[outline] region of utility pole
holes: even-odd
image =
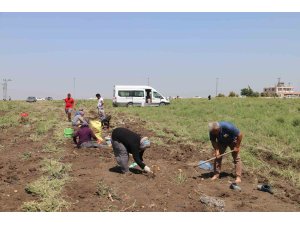
[[[148,83],[147,81],[149,87],[150,85],[150,77],[148,75],[147,79]]]
[[[219,78],[216,78],[216,98],[218,95],[218,87],[219,83],[218,85],[219,82]]]
[[[2,82],[3,88],[3,100],[6,101],[7,99],[7,86],[9,85],[7,85],[9,81],[13,81],[10,79],[5,79],[7,78],[3,79],[3,84]]]

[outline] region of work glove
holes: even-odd
[[[147,173],[151,173],[152,172],[150,168],[147,166],[145,166],[144,171]]]

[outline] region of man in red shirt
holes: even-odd
[[[68,116],[68,121],[71,122],[71,114],[74,107],[74,100],[75,99],[71,98],[71,94],[70,93],[66,96],[68,97],[65,99],[66,106],[65,107],[65,111]]]

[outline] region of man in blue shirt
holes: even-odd
[[[209,123],[209,131],[210,139],[214,149],[214,153],[216,158],[214,165],[214,175],[212,181],[218,179],[220,175],[222,162],[222,158],[220,155],[224,154],[228,146],[233,151],[232,155],[234,162],[236,174],[236,183],[241,183],[242,166],[240,154],[240,145],[243,138],[243,134],[231,123],[222,121],[223,122],[217,122]]]

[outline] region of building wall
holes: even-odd
[[[281,82],[279,86],[279,83],[277,86],[264,88],[264,92],[265,94],[274,95],[276,94],[277,95],[280,97],[291,96],[300,96],[300,94],[294,91],[294,87],[288,86],[284,86],[283,82],[282,84]]]

